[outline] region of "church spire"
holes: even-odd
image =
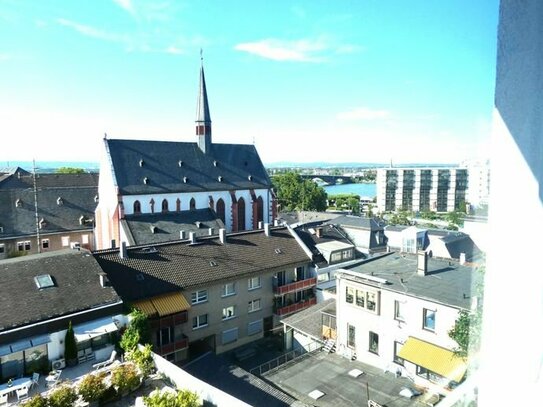
[[[211,147],[211,119],[209,109],[205,79],[203,64],[202,49],[200,52],[201,59],[200,82],[197,104],[196,123],[196,134],[198,138],[198,147],[205,153],[209,152]]]

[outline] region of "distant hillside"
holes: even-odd
[[[266,163],[264,167],[271,168],[381,168],[385,167],[386,168],[390,167],[390,163],[364,163],[350,162],[340,163],[318,162],[305,163],[287,162],[275,162],[273,163]],[[433,164],[423,163],[394,163],[392,167],[458,167],[457,163],[453,164],[443,163],[438,164],[434,163]]]
[[[99,164],[95,162],[91,162],[47,161],[36,161],[36,172],[43,173],[54,173],[58,168],[65,167],[81,168],[88,172],[99,172]],[[26,161],[10,161],[8,162],[0,162],[0,167],[20,167],[26,170],[31,172],[33,169],[33,163]]]

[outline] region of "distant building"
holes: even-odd
[[[402,255],[392,253],[337,272],[337,300],[336,304],[337,324],[337,353],[412,378],[417,384],[445,394],[463,380],[467,368],[466,361],[455,356],[453,350],[458,346],[447,334],[453,328],[460,311],[470,309],[476,302],[473,292],[473,285],[479,276],[469,267],[428,258],[424,251],[416,255]]]
[[[384,222],[377,218],[372,218],[349,215],[343,215],[326,222],[325,224],[333,224],[340,227],[347,236],[355,245],[357,249],[365,253],[373,253],[385,251],[387,244],[386,237],[384,231]]]
[[[99,191],[101,199],[96,211],[96,232],[97,248],[102,249],[120,246],[120,242],[151,243],[157,240],[152,234],[145,235],[134,231],[129,227],[141,221],[137,218],[145,216],[149,229],[156,222],[162,222],[161,229],[176,240],[181,230],[174,233],[177,224],[190,223],[184,219],[188,211],[209,209],[229,232],[257,229],[259,222],[272,223],[275,216],[275,201],[269,178],[254,145],[220,144],[212,142],[211,120],[203,67],[200,71],[200,83],[196,121],[196,142],[177,142],[104,139],[104,152],[101,158]],[[194,213],[189,217],[194,223]]]
[[[209,350],[221,353],[262,337],[265,332],[271,332],[282,317],[306,308],[316,303],[315,293],[316,279],[309,267],[310,259],[286,227],[272,228],[267,226],[262,230],[242,232],[226,235],[222,229],[219,236],[209,236],[147,246],[136,246],[95,252],[94,256],[109,278],[111,283],[126,303],[139,309],[149,315],[154,349],[169,360],[181,361]]]
[[[462,168],[467,168],[469,181],[467,195],[467,201],[470,204],[472,211],[483,205],[488,205],[488,201],[490,190],[490,164],[488,160],[483,161],[481,160],[474,160],[472,161],[466,161],[461,164]]]
[[[20,168],[9,172],[0,172],[0,260],[21,255],[58,250],[73,246],[94,250],[94,212],[98,202],[98,173],[70,174],[37,174],[35,180],[36,187],[34,191],[34,176]]]
[[[102,270],[90,252],[66,249],[59,251],[5,260],[0,263],[0,274],[2,279],[0,301],[0,382],[16,377],[31,376],[33,372],[43,372],[52,369],[62,369],[65,365],[65,336],[70,320],[74,329],[79,357],[91,360],[103,360],[109,358],[116,342],[117,331],[126,322],[122,314],[123,310],[122,300],[108,283]]]
[[[451,212],[457,210],[466,210],[465,205],[468,201],[468,170],[464,168],[454,168],[385,168],[377,170],[377,207],[380,212],[388,212],[401,210],[419,212],[429,211],[436,212]]]

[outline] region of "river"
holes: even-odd
[[[348,184],[340,184],[323,186],[328,195],[345,194],[357,194],[361,197],[367,197],[372,198],[376,196],[376,183],[352,183]]]

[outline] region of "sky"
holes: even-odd
[[[289,162],[340,162],[453,163],[468,159],[487,158],[494,100],[498,0],[426,0],[250,1],[104,0],[84,1],[0,0],[0,166],[15,160],[98,162],[103,151],[103,138],[196,141],[194,129],[201,49],[212,120],[214,142],[255,144],[264,163]]]

